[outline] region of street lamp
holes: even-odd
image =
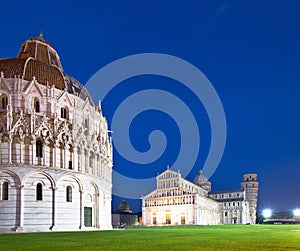
[[[263,209],[263,214],[264,218],[270,218],[272,216],[272,212],[271,209],[265,209],[264,211]]]
[[[300,209],[295,209],[293,212],[295,218],[298,217],[296,218],[300,217]]]

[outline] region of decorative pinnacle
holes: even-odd
[[[40,30],[39,35],[40,38],[43,38],[43,34],[42,30]]]

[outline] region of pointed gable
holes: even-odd
[[[24,90],[25,94],[28,94],[32,96],[36,96],[41,99],[44,97],[42,96],[44,96],[42,91],[39,86],[37,81],[34,78],[33,80],[28,82],[25,86],[23,92]]]
[[[58,98],[59,102],[62,106],[66,106],[70,107],[73,106],[73,102],[71,101],[67,92],[65,90]]]

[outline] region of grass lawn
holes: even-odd
[[[15,234],[0,234],[0,250],[37,250],[42,251],[51,250],[55,251],[62,250],[82,250],[86,251],[91,250],[141,250],[145,251],[152,250],[201,250],[210,251],[223,250],[241,250],[245,251],[250,250],[258,250],[262,251],[273,250],[280,250],[284,251],[293,250],[300,250],[300,225],[222,225],[218,226],[187,226],[165,227],[149,227],[131,228],[123,230],[82,232],[66,232]]]

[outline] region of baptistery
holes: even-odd
[[[89,93],[79,81],[64,72],[58,53],[41,35],[23,41],[17,57],[0,59],[0,228],[0,232],[27,231],[61,231],[99,229],[111,229],[112,159],[112,141],[110,137],[107,122],[102,113],[101,103],[95,105]]]

